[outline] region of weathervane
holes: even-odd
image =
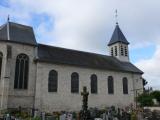
[[[118,12],[116,8],[115,13],[116,24],[118,25]]]

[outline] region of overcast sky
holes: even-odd
[[[115,9],[119,10],[118,11],[118,19],[119,25],[122,31],[130,43],[130,61],[146,73],[142,76],[149,82],[149,86],[160,89],[160,0],[0,0],[0,24],[4,24],[7,20],[8,13],[10,16],[10,21],[28,25],[33,27],[38,42],[56,46],[80,50],[92,52],[103,54],[108,54],[107,49],[107,44],[110,39],[112,34],[115,27]]]

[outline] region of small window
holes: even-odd
[[[115,46],[115,56],[117,56],[117,46]]]
[[[110,76],[108,78],[108,94],[114,94],[114,83],[113,78],[114,77]]]
[[[71,93],[79,93],[79,77],[78,73],[75,72],[71,74]]]
[[[128,81],[126,77],[124,77],[123,80],[123,94],[128,94]]]
[[[19,54],[16,59],[16,64],[15,73],[14,88],[17,89],[27,89],[28,87],[28,79],[29,65],[29,57],[25,54]]]
[[[52,69],[49,73],[48,84],[48,92],[57,92],[58,84],[58,75],[57,71],[53,70]]]
[[[1,76],[2,68],[2,64],[3,56],[2,52],[0,52],[0,78]]]
[[[97,77],[94,73],[92,76],[91,74],[91,93],[97,93]]]

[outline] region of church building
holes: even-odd
[[[135,99],[137,92],[142,93],[143,89],[142,74],[144,73],[131,63],[129,57],[129,49],[128,47],[129,43],[122,32],[118,24],[116,24],[115,29],[111,38],[108,44],[109,51],[110,55],[104,55],[93,53],[69,49],[63,48],[37,43],[32,27],[15,23],[8,21],[8,22],[0,26],[0,110],[11,108],[17,108],[20,106],[23,108],[33,108],[48,112],[67,110],[68,111],[76,111],[81,109],[82,102],[82,98],[81,93],[83,86],[86,86],[89,93],[88,102],[88,107],[94,107],[103,108],[107,106],[113,106],[124,107],[132,105],[135,105]],[[136,91],[137,88],[139,91]]]

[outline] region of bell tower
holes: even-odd
[[[122,32],[118,24],[118,22],[116,22],[116,26],[111,38],[111,39],[108,44],[109,50],[110,55],[115,57],[121,61],[129,62],[129,49],[128,47],[129,43]]]

